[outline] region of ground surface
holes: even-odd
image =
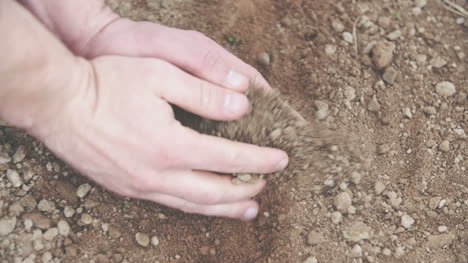
[[[259,198],[262,209],[260,217],[250,223],[188,215],[150,203],[120,198],[87,181],[57,160],[39,143],[19,131],[5,127],[0,129],[0,259],[4,262],[356,262],[468,262],[468,153],[467,133],[468,111],[467,92],[468,31],[465,21],[443,8],[439,1],[382,1],[273,0],[239,1],[142,0],[134,1],[115,0],[110,3],[118,12],[134,19],[151,21],[203,32],[261,71],[275,89],[279,89],[285,98],[308,120],[319,118],[321,123],[332,129],[340,127],[365,139],[362,147],[370,151],[366,157],[371,164],[370,169],[350,182],[327,182],[328,191],[308,196],[298,196],[286,180],[273,182]],[[266,51],[272,58],[268,65],[258,65],[257,55]],[[226,36],[234,37],[243,41],[226,41]],[[455,2],[468,7],[464,0]]]

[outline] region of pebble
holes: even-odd
[[[23,161],[26,156],[25,151],[25,147],[21,145],[21,146],[18,147],[13,156],[13,161],[14,163],[18,163],[22,161]]]
[[[310,256],[312,257],[308,257],[303,263],[318,263],[318,261],[316,257]]]
[[[91,185],[87,184],[83,184],[79,186],[77,190],[76,194],[79,198],[83,198],[88,194],[91,189]]]
[[[410,216],[406,214],[404,214],[401,218],[401,225],[407,229],[409,229],[415,222],[415,220]]]
[[[7,153],[0,152],[0,164],[6,164],[10,162],[11,160],[11,159]]]
[[[412,117],[412,113],[410,109],[408,108],[404,108],[403,111],[404,116],[408,118],[408,119],[412,119],[413,115]]]
[[[48,201],[48,200],[43,199],[38,203],[37,208],[41,211],[50,213],[53,212],[55,209],[55,205],[52,201]]]
[[[450,149],[450,142],[446,140],[443,140],[439,145],[438,149],[443,152],[448,152]]]
[[[149,236],[143,233],[138,233],[135,235],[135,239],[137,243],[138,244],[143,247],[147,247],[149,245],[150,241],[150,240]]]
[[[336,53],[337,49],[337,47],[333,45],[327,44],[325,47],[325,53],[327,56],[331,56]]]
[[[377,147],[377,152],[379,155],[383,155],[387,154],[390,150],[390,146],[387,144],[382,144]]]
[[[339,20],[335,19],[333,19],[332,22],[332,27],[336,32],[340,33],[344,31],[345,27]]]
[[[344,95],[347,101],[351,101],[355,99],[356,97],[356,93],[355,89],[349,86],[348,86],[344,88]]]
[[[151,239],[151,245],[155,247],[157,247],[159,244],[159,240],[157,236],[153,236]]]
[[[325,119],[328,116],[329,112],[329,107],[327,103],[323,101],[317,100],[314,103],[317,110],[315,113],[315,115],[316,119],[321,120]]]
[[[395,81],[398,74],[398,73],[392,66],[386,68],[382,76],[382,78],[386,83],[390,84],[394,84]]]
[[[64,209],[64,213],[65,217],[69,218],[73,216],[75,212],[75,211],[72,207],[68,206],[67,205]]]
[[[257,55],[257,61],[260,65],[265,66],[265,67],[270,65],[271,61],[271,58],[269,54],[265,52],[262,52]]]
[[[379,103],[377,100],[376,96],[374,96],[371,100],[368,105],[368,110],[372,112],[378,112],[381,108],[381,107]]]
[[[58,233],[61,235],[65,237],[66,237],[70,234],[71,230],[70,226],[67,221],[63,220],[61,220],[57,223]]]
[[[398,246],[395,251],[394,257],[395,256],[397,258],[399,258],[405,255],[405,251],[403,247],[402,246]]]
[[[392,32],[391,32],[387,35],[387,39],[393,41],[398,40],[401,36],[402,34],[400,30],[396,30]]]
[[[429,208],[432,210],[436,210],[438,206],[441,199],[441,197],[434,197],[429,200]]]
[[[383,194],[382,193],[386,187],[385,184],[381,183],[383,182],[377,181],[374,186],[374,189],[377,195]]]
[[[427,0],[415,0],[415,7],[422,8],[426,6],[427,2]]]
[[[357,258],[362,257],[362,248],[359,244],[355,244],[352,249],[350,253],[350,257],[353,258]]]
[[[439,226],[438,228],[438,232],[443,233],[443,232],[447,232],[448,229],[447,226]]]
[[[335,211],[333,212],[332,212],[331,216],[331,220],[333,224],[339,224],[342,220],[342,215],[339,211]]]
[[[346,192],[343,192],[334,197],[334,204],[337,209],[341,212],[343,213],[347,213],[348,208],[351,207],[352,203],[352,200],[350,195]]]
[[[6,174],[8,179],[13,187],[17,188],[21,186],[23,183],[21,178],[17,171],[15,170],[8,169]]]
[[[40,229],[45,230],[51,227],[51,219],[40,213],[31,213],[23,216],[23,218],[28,219],[29,219],[33,222],[34,226]]]
[[[57,228],[55,227],[53,228],[49,228],[43,235],[43,239],[47,240],[48,241],[52,241],[58,234],[59,233]]]
[[[379,16],[378,21],[377,19],[377,24],[381,27],[385,29],[389,27],[390,27],[391,20],[388,17],[384,16]]]
[[[436,90],[437,94],[444,97],[448,97],[452,96],[456,93],[456,89],[453,83],[448,81],[444,81],[439,83],[436,85]]]
[[[444,199],[440,200],[440,201],[438,205],[439,210],[440,209],[444,207],[446,203],[446,201],[447,200]]]
[[[356,171],[353,171],[351,174],[351,182],[357,185],[361,183],[362,175],[362,174]]]
[[[372,57],[374,64],[378,70],[383,69],[389,66],[391,63],[393,59],[393,53],[396,47],[394,43],[384,40],[376,43],[372,50]]]
[[[354,43],[354,39],[353,35],[349,32],[343,32],[343,34],[342,35],[344,40],[349,43],[352,44]]]
[[[42,259],[42,263],[49,263],[52,259],[53,257],[51,253],[47,251],[46,253],[45,251],[43,255],[42,253],[41,261]]]
[[[433,235],[429,236],[426,245],[429,248],[435,249],[439,249],[443,247],[451,244],[455,238],[456,237],[452,234],[446,233],[448,234]]]
[[[391,254],[391,250],[387,248],[385,248],[382,250],[382,254],[386,256],[390,256]]]
[[[314,246],[318,244],[322,243],[326,240],[325,239],[322,234],[316,231],[312,231],[308,233],[307,238],[307,243],[312,246]]]
[[[89,214],[85,213],[84,212],[81,216],[81,219],[80,220],[83,225],[87,225],[91,224],[93,220],[91,216]]]
[[[14,229],[16,225],[17,220],[16,217],[13,217],[9,218],[5,217],[1,219],[0,220],[0,236],[6,236],[12,232],[13,232]]]
[[[428,106],[423,108],[423,112],[429,115],[435,115],[437,112],[436,108],[431,106]]]
[[[121,236],[121,232],[115,227],[113,226],[109,226],[108,232],[110,237],[116,239],[120,237]]]
[[[429,62],[432,67],[435,68],[441,68],[445,66],[446,64],[447,66],[447,61],[441,57],[435,57]]]
[[[345,225],[343,232],[343,237],[347,240],[353,242],[358,242],[362,240],[369,239],[371,236],[372,229],[364,223],[359,221],[351,221]]]

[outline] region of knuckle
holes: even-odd
[[[209,73],[214,72],[217,68],[221,66],[221,57],[219,53],[216,49],[216,48],[210,45],[209,47],[208,45],[208,49],[204,55],[200,65],[199,68]]]

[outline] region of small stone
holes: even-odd
[[[278,139],[279,139],[282,134],[282,130],[279,128],[278,128],[274,130],[270,133],[269,137],[270,135],[270,139],[274,140],[274,141]]]
[[[359,244],[355,244],[352,249],[350,253],[350,257],[353,258],[358,258],[362,257],[362,249],[360,245]]]
[[[434,197],[429,200],[429,208],[432,210],[436,210],[438,206],[441,199],[441,197]]]
[[[435,146],[436,146],[436,142],[433,140],[431,139],[426,142],[426,147],[431,148]]]
[[[42,199],[37,206],[40,211],[45,212],[51,213],[52,212],[55,210],[55,204],[51,201],[47,201],[49,200]]]
[[[321,233],[314,231],[312,231],[308,233],[307,238],[307,243],[312,246],[314,246],[325,241],[325,239]]]
[[[28,231],[32,228],[33,224],[32,220],[28,219],[25,219],[24,222],[25,229]]]
[[[438,232],[443,233],[443,232],[447,232],[448,229],[447,226],[439,226],[438,228]]]
[[[389,66],[391,63],[393,59],[393,53],[396,47],[394,43],[384,40],[383,41],[377,42],[375,46],[373,47],[372,52],[372,57],[374,64],[378,70],[383,69]]]
[[[71,230],[71,229],[68,223],[64,220],[60,220],[57,224],[57,226],[59,234],[65,237],[66,237],[70,234]]]
[[[401,225],[407,229],[409,229],[415,222],[415,220],[410,216],[406,214],[404,214],[401,218]]]
[[[348,86],[344,88],[344,95],[347,101],[351,101],[355,99],[356,97],[356,93],[355,89],[349,86]]]
[[[257,55],[257,61],[260,65],[265,66],[265,67],[270,65],[271,61],[271,58],[269,54],[265,52],[262,52]]]
[[[252,179],[252,175],[250,174],[238,174],[237,177],[238,178],[243,182],[250,182]]]
[[[383,194],[382,193],[386,187],[385,184],[381,183],[383,182],[377,181],[374,186],[374,189],[377,195]]]
[[[10,215],[17,216],[21,215],[24,211],[24,207],[21,205],[19,201],[18,201],[14,203],[9,207],[9,211]]]
[[[339,211],[335,211],[331,213],[331,220],[333,224],[339,224],[342,220],[342,215]]]
[[[153,236],[151,239],[151,245],[155,247],[157,247],[159,244],[159,240],[157,236]]]
[[[331,56],[336,53],[337,47],[333,45],[327,44],[325,47],[325,53],[327,56]]]
[[[0,164],[6,164],[12,161],[11,160],[11,159],[7,153],[0,152]]]
[[[68,206],[65,206],[64,211],[64,213],[65,217],[69,218],[73,216],[75,212],[75,211],[72,207]]]
[[[422,9],[418,7],[415,7],[411,9],[412,14],[416,16],[420,15],[422,13]]]
[[[6,236],[12,232],[13,232],[14,228],[15,228],[17,219],[14,217],[10,218],[4,217],[5,218],[0,219],[0,236]]]
[[[375,95],[369,103],[368,106],[368,110],[372,112],[378,112],[381,108],[381,107],[378,101],[377,100],[376,96]]]
[[[336,19],[333,19],[332,22],[332,27],[336,32],[340,33],[344,31],[345,27],[342,22]]]
[[[396,30],[392,32],[387,35],[387,39],[391,41],[393,41],[398,40],[401,36],[402,34],[400,30]]]
[[[445,66],[446,64],[447,66],[447,61],[441,57],[439,57],[437,56],[430,60],[430,65],[434,68],[441,68]]]
[[[81,216],[81,219],[80,220],[83,225],[87,225],[91,224],[93,220],[91,216],[89,214],[85,213],[84,212]]]
[[[353,171],[351,174],[351,182],[357,185],[360,184],[362,178],[362,174],[356,171]]]
[[[403,247],[399,246],[398,246],[395,251],[394,256],[397,258],[399,258],[405,255],[405,251]]]
[[[43,235],[43,239],[47,240],[48,241],[52,241],[58,234],[58,229],[54,227],[55,228],[49,228]]]
[[[427,2],[427,0],[415,0],[415,7],[422,8],[424,8],[426,6]]]
[[[91,185],[87,184],[83,184],[79,186],[77,190],[76,194],[79,198],[83,198],[88,194],[91,189]]]
[[[387,154],[390,150],[390,146],[386,144],[381,144],[383,145],[379,145],[377,148],[377,152],[379,155],[383,155]]]
[[[386,68],[382,76],[382,79],[387,83],[393,85],[395,81],[398,74],[398,73],[392,66]]]
[[[42,253],[41,261],[42,259],[42,263],[48,263],[52,261],[53,257],[51,253],[47,251],[46,253],[45,251],[43,255]]]
[[[51,219],[40,213],[28,213],[30,214],[26,214],[22,217],[25,219],[28,219],[32,221],[35,227],[36,227],[43,230],[50,228],[51,224]]]
[[[343,39],[347,42],[351,44],[355,43],[354,42],[354,38],[353,35],[349,32],[343,32]]]
[[[444,97],[448,97],[452,96],[456,93],[456,89],[453,83],[452,83],[448,81],[444,81],[439,83],[436,85],[436,90],[437,94]]]
[[[135,236],[136,241],[139,245],[143,247],[147,247],[149,245],[150,241],[150,240],[149,236],[143,233],[137,233]]]
[[[337,209],[341,212],[343,213],[347,213],[348,208],[351,207],[352,203],[352,200],[350,196],[347,192],[343,192],[334,197],[334,204]]]
[[[381,27],[385,29],[390,27],[391,20],[388,17],[384,16],[379,16],[378,21],[377,19],[377,24]]]
[[[364,223],[359,221],[351,221],[345,225],[343,232],[343,237],[348,241],[354,242],[358,242],[362,240],[369,239],[371,236],[372,229]]]
[[[385,248],[382,250],[382,254],[386,256],[390,256],[391,254],[391,250],[387,248]]]
[[[303,263],[318,263],[318,261],[316,257],[310,256],[312,257],[308,257]]]
[[[208,246],[203,246],[199,248],[200,254],[204,255],[206,255],[204,256],[209,255],[209,253],[210,247]]]
[[[408,118],[408,119],[412,119],[413,115],[412,117],[412,113],[410,109],[408,108],[404,108],[403,111],[404,116]]]
[[[438,205],[439,210],[440,209],[444,207],[446,203],[446,201],[447,200],[444,199],[440,200],[440,201]]]
[[[423,108],[423,112],[429,115],[435,115],[437,113],[436,108],[431,106],[428,106]]]
[[[114,239],[116,239],[120,237],[121,236],[121,232],[115,227],[113,226],[109,226],[109,228],[108,232],[110,237]]]
[[[21,178],[17,171],[15,170],[8,169],[7,172],[7,177],[13,187],[17,188],[21,186],[23,183]]]
[[[328,116],[329,112],[329,107],[327,103],[323,101],[317,100],[314,103],[317,110],[315,113],[315,115],[316,119],[321,120],[325,119]]]
[[[439,145],[438,149],[443,152],[448,152],[450,149],[450,142],[446,140],[445,140],[443,141],[439,144]]]
[[[13,156],[13,161],[14,163],[18,163],[24,160],[25,156],[26,156],[25,151],[25,147],[23,146],[19,146],[15,152]]]
[[[433,235],[429,236],[427,241],[426,246],[433,249],[439,249],[445,246],[447,246],[451,244],[455,238],[456,237],[452,234],[446,233],[448,234]]]

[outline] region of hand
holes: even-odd
[[[105,5],[104,0],[86,0],[82,1],[68,0],[57,1],[53,0],[36,1],[32,0],[20,0],[53,32],[65,42],[77,55],[92,58],[103,55],[114,55],[138,57],[150,57],[162,59],[197,77],[226,88],[238,91],[244,91],[253,80],[256,87],[271,88],[267,82],[256,69],[247,64],[201,33],[194,31],[180,30],[149,22],[136,22],[120,17]]]
[[[268,173],[284,168],[287,164],[287,155],[282,151],[234,142],[221,138],[203,135],[183,126],[176,120],[168,102],[207,118],[216,119],[234,119],[245,113],[249,107],[245,95],[224,89],[194,77],[164,61],[148,58],[100,57],[87,64],[86,76],[73,88],[75,92],[67,107],[54,117],[53,122],[32,132],[60,157],[98,183],[121,195],[154,201],[190,213],[248,219],[255,217],[258,211],[257,203],[250,199],[260,192],[265,183],[233,185],[230,178],[216,173]]]

